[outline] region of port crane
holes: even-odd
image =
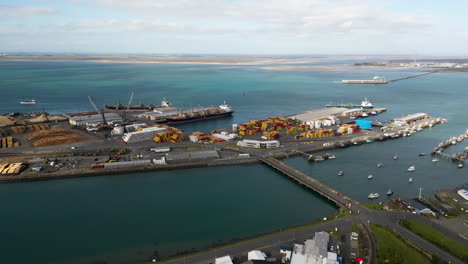
[[[131,95],[126,108],[125,107],[124,116],[124,121],[128,121],[127,120],[128,111],[130,111],[130,109],[134,96],[134,92],[132,91]]]
[[[95,103],[94,102],[91,96],[88,96],[88,98],[90,102],[93,107],[97,112],[98,114],[102,115],[103,124],[104,126],[108,124],[107,123],[105,119],[105,115],[103,109],[99,110],[99,109]]]

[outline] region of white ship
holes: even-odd
[[[30,99],[22,101],[21,100],[20,104],[36,104],[37,103],[35,99]]]
[[[366,98],[361,102],[361,107],[364,108],[372,108],[374,107],[372,103]]]
[[[372,199],[379,198],[380,195],[377,193],[370,193],[368,196],[369,199]]]

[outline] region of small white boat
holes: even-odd
[[[415,166],[411,166],[408,168],[408,172],[409,170],[410,172],[415,171]]]
[[[344,172],[343,171],[339,171],[338,174],[338,176],[343,176],[344,174]]]
[[[379,162],[377,165],[378,168],[380,168],[384,165],[383,164]]]
[[[433,157],[432,162],[438,162],[440,160],[438,158],[434,158]]]
[[[375,115],[379,114],[375,111],[373,111],[369,113],[371,114],[369,115]]]
[[[330,154],[329,156],[328,154],[328,159],[336,159],[336,156],[332,154]]]
[[[463,163],[460,163],[456,166],[459,168],[463,168],[464,167]]]
[[[22,101],[21,100],[20,104],[36,104],[37,103],[35,99],[30,99]]]
[[[368,177],[369,181],[371,178],[372,180],[374,176],[373,175],[369,175]]]
[[[412,183],[413,182],[413,178],[411,176],[408,180],[409,183]]]
[[[393,160],[397,160],[398,158],[399,157],[395,154],[393,157]]]
[[[314,158],[314,161],[324,161],[325,160],[322,156],[318,156]]]
[[[368,117],[369,115],[367,113],[363,112],[361,115],[361,117]]]
[[[377,193],[370,193],[368,196],[369,199],[372,199],[379,198],[380,195]]]

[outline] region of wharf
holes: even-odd
[[[428,72],[412,75],[399,78],[392,79],[390,80],[386,80],[378,78],[373,80],[342,80],[341,83],[344,84],[386,84],[399,81],[402,80],[418,77],[430,74],[436,72],[434,71],[430,71],[432,72]]]
[[[457,154],[450,155],[443,152],[447,147],[454,145],[462,141],[467,137],[468,137],[468,129],[466,132],[462,134],[457,137],[453,137],[448,140],[444,142],[442,142],[431,151],[432,155],[438,155],[445,158],[451,159],[455,161],[466,162],[466,159],[468,155],[468,152],[465,148],[465,151]]]

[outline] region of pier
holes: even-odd
[[[434,71],[430,71],[432,72],[427,72],[419,74],[408,76],[400,78],[392,79],[393,80],[389,80],[385,83],[390,83],[402,80],[413,78],[426,75],[434,73]]]
[[[258,156],[257,159],[282,173],[301,184],[333,202],[338,206],[342,208],[348,208],[351,202],[355,203],[349,198],[312,178],[306,174],[305,174],[282,162],[272,157]]]
[[[431,154],[434,155],[438,155],[444,158],[452,159],[453,161],[466,162],[466,157],[468,156],[468,152],[466,148],[464,152],[463,152],[450,155],[443,152],[447,147],[451,146],[463,141],[467,136],[468,138],[468,130],[464,133],[457,137],[453,137],[446,141],[441,143],[432,150]]]

